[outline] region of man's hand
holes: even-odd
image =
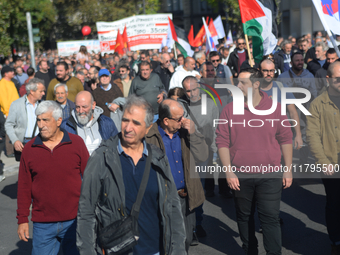
[[[109,107],[109,110],[113,112],[115,112],[119,107],[119,105],[112,103],[111,103]]]
[[[300,135],[296,135],[295,139],[294,140],[294,148],[298,150],[301,149],[302,145],[303,147],[303,143],[302,136]]]
[[[172,64],[170,62],[170,64],[167,69],[172,73],[174,73],[174,68]]]
[[[24,241],[27,242],[28,242],[29,234],[29,224],[27,223],[21,223],[23,224],[19,224],[17,234],[18,232],[19,239]]]
[[[164,96],[163,93],[160,93],[159,95],[158,93],[157,100],[158,98],[157,103],[160,104],[163,100]]]
[[[227,172],[226,175],[226,177],[227,183],[230,188],[230,189],[235,190],[241,191],[240,190],[240,185],[239,180],[235,173],[231,172]]]
[[[283,177],[283,183],[284,189],[288,188],[292,185],[293,177],[291,172],[284,172]]]
[[[334,174],[335,173],[334,168],[335,167],[331,164],[330,163],[327,167],[327,170],[323,172],[325,175],[330,176]]]
[[[97,87],[97,83],[92,83],[91,86],[92,91],[96,89]]]
[[[15,141],[14,146],[14,147],[16,151],[22,152],[22,151],[24,147],[24,146],[19,140]]]
[[[201,77],[200,75],[196,75],[196,77],[199,81]]]
[[[190,135],[194,133],[195,131],[195,125],[193,121],[189,119],[187,119],[183,117],[182,120],[183,118],[182,123],[182,128],[186,129]]]

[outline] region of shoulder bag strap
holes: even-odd
[[[151,165],[152,153],[151,146],[148,144],[147,143],[148,154],[147,158],[144,172],[143,176],[139,189],[137,196],[136,202],[133,204],[131,212],[131,215],[138,219],[139,212],[141,203],[144,195],[149,178],[149,176]]]

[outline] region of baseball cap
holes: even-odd
[[[110,72],[105,68],[106,69],[101,69],[98,74],[99,79],[102,75],[104,75],[109,76],[110,74]]]

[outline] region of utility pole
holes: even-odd
[[[31,20],[31,16],[30,12],[26,12],[27,27],[28,31],[29,41],[29,45],[31,56],[31,63],[33,68],[35,69],[36,67],[35,60],[34,43],[33,38],[32,25]]]

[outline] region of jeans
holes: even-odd
[[[186,252],[188,252],[191,242],[192,244],[193,236],[193,232],[195,228],[196,222],[195,211],[190,211],[189,209],[188,196],[184,197],[180,197],[181,209],[184,221],[185,228],[186,234],[186,238],[185,242]]]
[[[337,173],[329,178],[323,178],[322,180],[325,188],[326,196],[326,224],[329,237],[333,245],[340,245],[340,217],[339,219],[340,211],[340,174]]]
[[[33,244],[32,255],[42,255],[40,254],[49,255],[57,255],[61,246],[64,255],[75,255],[79,254],[76,245],[76,229],[77,223],[75,218],[74,220],[59,222],[45,223],[33,222]]]
[[[237,222],[241,239],[243,243],[242,247],[247,255],[258,255],[258,242],[255,235],[255,224],[254,220],[255,204],[257,207],[259,218],[262,226],[264,247],[266,251],[266,254],[276,255],[280,255],[282,247],[281,238],[281,229],[279,221],[280,204],[282,189],[282,178],[268,178],[269,173],[265,178],[258,177],[254,178],[249,177],[247,178],[239,178],[240,186],[240,191],[234,191],[235,203],[237,218]],[[247,176],[244,173],[242,177]]]

